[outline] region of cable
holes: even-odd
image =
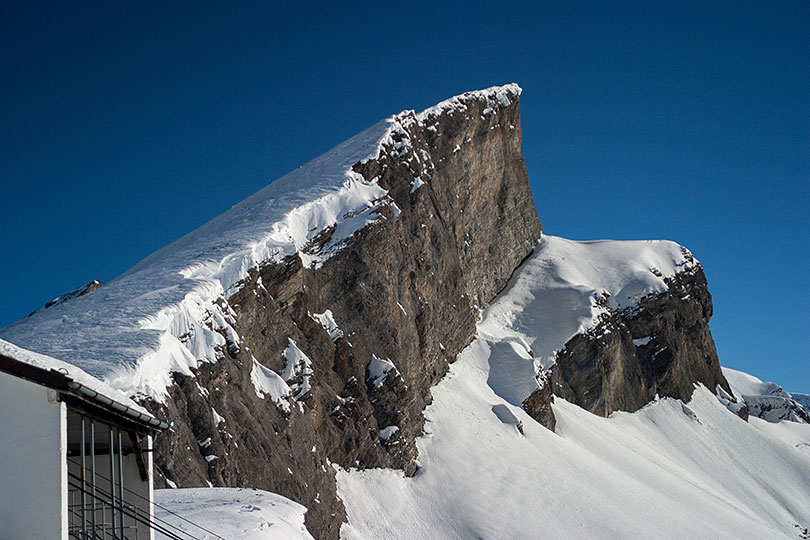
[[[124,490],[146,502],[149,502],[158,508],[194,526],[207,533],[212,535],[216,538],[222,540],[226,540],[226,539],[200,525],[195,523],[163,506],[160,505],[153,501],[152,501],[138,493],[124,486]],[[70,461],[81,468],[81,464],[68,457],[68,461]],[[110,480],[96,471],[96,476],[100,477],[103,480]],[[86,466],[84,470],[90,470]],[[154,518],[159,520],[161,519],[156,517]]]
[[[159,525],[155,524],[125,507],[117,508],[122,513],[129,517],[133,518],[137,522],[144,524],[148,527],[166,536],[171,540],[188,540],[188,538],[183,538]],[[70,483],[69,485],[85,493],[89,493],[76,484]],[[110,500],[96,496],[95,498],[101,500],[102,503],[106,502],[109,504]],[[178,529],[193,540],[198,540],[184,531]],[[110,508],[114,510],[116,508],[110,503]],[[102,493],[103,495],[107,495],[106,493]],[[93,494],[89,495],[93,498]],[[97,489],[97,492],[102,491]]]
[[[181,529],[177,529],[186,536],[186,539],[160,525],[157,524],[147,519],[143,515],[139,515],[135,512],[133,512],[128,508],[124,507],[122,508],[117,508],[123,514],[134,519],[135,521],[143,524],[167,537],[171,540],[199,540]],[[70,483],[71,486],[79,490],[89,494],[78,485],[76,484]],[[104,502],[111,503],[108,499],[101,498],[96,496],[95,498],[101,500],[102,504]],[[114,506],[110,504],[111,509],[117,509]],[[97,489],[97,492],[102,491]],[[95,531],[94,532],[94,536],[96,536]],[[93,498],[92,494],[89,495]]]
[[[102,488],[96,486],[96,494],[100,493],[103,497],[95,496],[77,484],[69,481],[69,485],[93,498],[109,504],[112,510],[119,510],[124,514],[170,538],[170,540],[199,540],[186,531],[172,524],[154,516],[148,516],[152,519],[146,519],[143,514],[139,515],[128,507],[123,505],[119,506],[113,505],[109,493]],[[175,529],[188,538],[183,538],[167,528]],[[75,479],[80,480],[79,476],[69,474]]]

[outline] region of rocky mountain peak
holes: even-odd
[[[279,493],[307,506],[307,527],[317,538],[336,538],[346,515],[335,485],[335,469],[387,467],[412,475],[417,471],[417,438],[422,436],[432,389],[467,346],[490,350],[488,384],[493,393],[554,429],[554,394],[598,414],[638,409],[657,395],[689,399],[695,382],[731,391],[719,368],[707,324],[712,306],[701,267],[687,251],[672,242],[574,242],[542,235],[521,150],[520,88],[514,84],[461,94],[418,113],[406,111],[387,118],[277,180],[203,226],[148,257],[96,293],[58,303],[0,331],[0,338],[67,360],[131,396],[173,425],[157,442],[156,466],[163,485],[255,487]],[[524,429],[505,405],[493,410],[506,422]]]

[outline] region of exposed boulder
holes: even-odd
[[[41,308],[29,314],[27,318],[41,310],[50,308],[70,300],[90,293],[98,289],[102,286],[102,282],[99,280],[94,280],[69,292],[56,297],[48,302]]]

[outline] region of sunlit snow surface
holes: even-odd
[[[485,99],[491,108],[510,105],[521,91],[516,84],[465,93],[445,101],[416,115],[410,110],[385,119],[279,179],[186,236],[156,252],[119,277],[92,293],[40,311],[0,331],[0,336],[16,344],[72,363],[130,395],[148,396],[162,402],[174,371],[192,376],[191,368],[220,359],[229,341],[238,346],[239,338],[232,326],[235,316],[225,300],[238,289],[247,272],[261,263],[278,261],[297,252],[305,265],[316,268],[338,251],[355,232],[380,219],[380,207],[391,206],[396,217],[400,211],[374,179],[367,182],[351,168],[356,164],[380,156],[383,151],[407,143],[405,127],[413,123],[433,121],[441,112],[466,109],[465,99]],[[328,243],[315,251],[306,248],[314,238],[331,227],[335,228]],[[395,133],[403,139],[394,144]]]
[[[277,261],[303,249],[314,236],[331,225],[336,227],[331,243],[317,255],[301,254],[304,262],[315,267],[340,246],[340,242],[379,217],[374,211],[385,202],[386,193],[378,184],[366,182],[350,168],[356,163],[376,155],[398,117],[388,118],[272,183],[213,220],[153,254],[121,276],[92,293],[39,312],[0,331],[2,337],[30,349],[46,353],[72,363],[132,395],[138,393],[161,399],[174,371],[188,374],[200,362],[217,360],[217,351],[227,344],[221,333],[237,338],[231,326],[232,314],[222,301],[247,274],[248,270],[265,261]]]
[[[144,408],[133,401],[120,391],[91,376],[76,366],[51,357],[23,349],[0,338],[0,354],[26,364],[46,370],[56,370],[76,382],[110,399],[144,414],[150,414]]]
[[[530,258],[522,265],[503,294],[485,310],[483,319],[478,326],[478,345],[489,349],[488,362],[498,366],[490,371],[488,381],[498,395],[517,406],[538,387],[534,374],[549,368],[554,362],[555,354],[571,337],[592,327],[598,322],[599,315],[608,311],[598,303],[607,294],[611,309],[635,306],[639,297],[666,290],[665,279],[696,264],[688,251],[676,243],[667,241],[600,241],[580,242],[544,235]]]
[[[798,539],[796,524],[810,526],[810,425],[787,422],[772,424],[753,417],[748,424],[729,411],[710,391],[700,386],[687,406],[671,398],[654,402],[636,413],[614,413],[609,419],[598,417],[560,399],[556,399],[557,433],[550,432],[531,419],[517,403],[532,390],[533,364],[547,362],[571,335],[590,326],[599,308],[590,299],[603,288],[620,307],[639,292],[662,290],[664,277],[675,272],[685,260],[680,247],[670,242],[575,242],[548,236],[514,277],[507,289],[484,311],[475,340],[457,359],[446,378],[433,389],[433,403],[425,410],[425,435],[418,440],[420,469],[412,479],[395,470],[338,471],[338,487],[350,520],[341,531],[345,539],[595,539]]]
[[[311,540],[312,536],[307,531],[304,525],[305,507],[279,495],[260,490],[223,488],[201,488],[197,489],[168,489],[155,491],[155,501],[159,507],[155,509],[155,517],[180,529],[190,537],[200,540],[216,540],[220,538],[239,540]],[[158,533],[155,540],[166,540],[166,536]],[[200,525],[204,530],[193,525]]]

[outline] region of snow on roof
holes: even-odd
[[[317,267],[338,251],[355,232],[380,219],[379,209],[388,204],[399,210],[376,180],[367,181],[352,169],[354,164],[378,157],[393,141],[392,134],[404,132],[404,126],[417,121],[411,110],[385,119],[284,176],[192,232],[145,258],[130,270],[94,292],[51,307],[0,330],[0,336],[22,346],[66,360],[131,396],[148,396],[161,402],[172,382],[171,372],[189,374],[202,362],[214,362],[223,356],[227,339],[239,340],[233,328],[234,316],[225,300],[239,289],[249,270],[264,262],[278,262],[296,253],[306,266]],[[504,105],[520,91],[516,84],[468,93],[446,101],[424,112],[463,106],[463,100],[483,99]],[[306,249],[313,239],[330,226],[335,229],[328,243],[317,251]]]
[[[0,354],[25,364],[46,370],[55,370],[68,377],[74,381],[118,403],[143,414],[150,414],[144,408],[137,404],[119,390],[113,388],[82,370],[76,366],[51,357],[18,347],[11,343],[0,339]]]

